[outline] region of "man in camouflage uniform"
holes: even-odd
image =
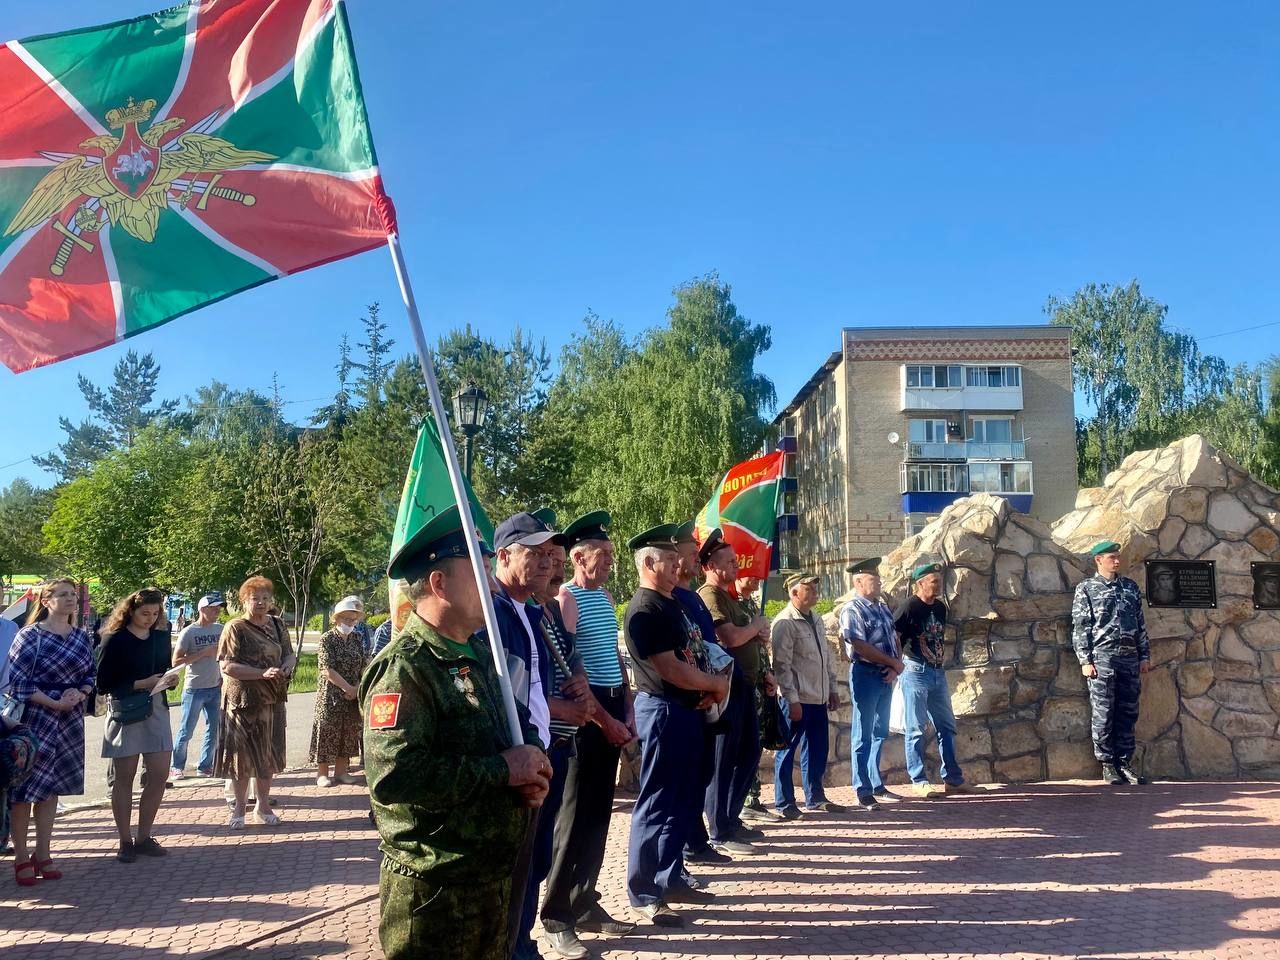
[[[1091,708],[1091,723],[1095,754],[1102,765],[1102,780],[1112,785],[1147,783],[1129,766],[1135,747],[1134,732],[1139,713],[1140,676],[1148,672],[1150,653],[1140,591],[1135,581],[1119,575],[1120,562],[1119,545],[1113,541],[1102,541],[1089,550],[1096,564],[1097,574],[1081,582],[1076,588],[1073,606],[1073,645],[1088,685]]]
[[[522,707],[525,744],[512,745],[491,652],[472,635],[484,624],[482,601],[468,561],[465,537],[457,528],[397,555],[388,574],[407,580],[415,606],[395,644],[375,658],[360,682],[367,780],[384,856],[380,873],[381,920],[379,934],[386,960],[409,960],[427,956],[455,960],[506,960],[510,953],[508,931],[512,875],[517,855],[536,809],[547,795],[552,768]]]

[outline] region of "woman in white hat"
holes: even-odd
[[[360,677],[367,661],[361,635],[356,626],[364,617],[363,601],[357,596],[347,596],[334,607],[332,627],[320,638],[318,656],[318,680],[309,760],[317,766],[317,785],[324,787],[354,782],[347,775],[349,758],[360,753],[361,721],[357,692]]]

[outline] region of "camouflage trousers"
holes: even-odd
[[[1135,750],[1134,732],[1139,713],[1140,677],[1138,657],[1115,657],[1096,662],[1097,677],[1087,680],[1091,710],[1091,730],[1096,759],[1104,763],[1118,763],[1130,760]]]
[[[380,872],[379,886],[381,910],[379,937],[386,960],[419,960],[428,956],[436,960],[509,960],[508,917],[510,909],[510,878],[484,883],[461,883],[456,886],[442,886],[398,872],[384,859]]]

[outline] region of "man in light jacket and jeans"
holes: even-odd
[[[842,812],[848,808],[824,798],[823,781],[828,755],[828,712],[839,708],[833,655],[820,620],[812,611],[818,599],[818,577],[798,572],[785,580],[790,602],[771,624],[773,668],[786,727],[787,745],[775,754],[775,805],[784,818],[795,819],[802,815],[796,806],[792,774],[795,758],[798,752],[806,801],[804,810],[812,812]]]

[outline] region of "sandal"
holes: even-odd
[[[255,806],[254,820],[262,825],[271,826],[279,825],[281,821],[280,817],[268,809],[266,812],[260,812]]]
[[[36,870],[42,879],[53,880],[61,879],[64,875],[60,870],[53,867],[53,862],[51,859],[37,860],[30,861],[34,864]]]
[[[228,822],[228,826],[234,830],[242,830],[246,828],[246,823],[244,815],[238,815],[233,812],[230,816]]]
[[[38,882],[37,869],[35,861],[32,858],[25,861],[15,861],[14,867],[15,879],[18,886],[35,886]]]

